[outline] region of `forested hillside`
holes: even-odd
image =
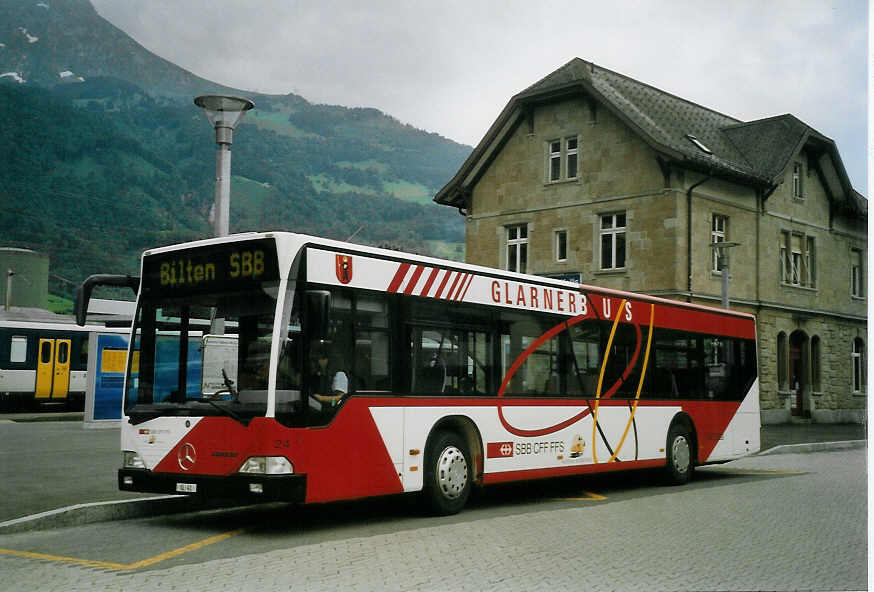
[[[375,244],[390,244],[441,256],[463,257],[463,220],[456,211],[433,203],[432,196],[455,172],[472,148],[406,125],[375,109],[316,105],[297,95],[257,95],[204,80],[153,54],[100,17],[87,0],[48,4],[21,0],[0,0],[0,108],[5,115],[0,138],[0,246],[30,247],[50,255],[51,292],[69,297],[75,284],[91,273],[137,273],[139,253],[149,247],[210,236],[209,212],[214,198],[215,150],[213,129],[192,100],[195,94],[225,92],[248,96],[256,102],[234,134],[230,231],[288,230]]]
[[[197,107],[156,99],[129,83],[108,79],[96,79],[51,90],[0,84],[0,108],[11,116],[0,137],[0,239],[4,246],[26,246],[50,254],[52,274],[76,282],[95,272],[137,272],[137,255],[146,248],[210,235],[208,217],[214,194],[214,146],[212,129]],[[452,172],[440,148],[416,146],[430,135],[399,124],[384,125],[385,116],[373,110],[318,106],[312,119],[300,111],[291,123],[308,133],[296,136],[278,133],[245,120],[238,129],[233,147],[231,231],[285,229],[339,238],[355,237],[366,242],[421,245],[423,241],[461,242],[463,221],[455,212],[429,203],[427,194]],[[391,184],[421,187],[424,199],[399,199],[391,195]],[[271,99],[261,98],[260,104],[271,110]],[[462,148],[453,160],[459,163],[465,154]],[[63,284],[52,283],[52,291],[64,290]],[[369,143],[356,138],[367,134]]]

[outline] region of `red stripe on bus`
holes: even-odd
[[[405,295],[411,295],[415,287],[425,268],[424,266],[419,265],[413,273],[411,278],[404,292]]]
[[[450,299],[450,295],[453,294],[460,279],[463,274],[460,272],[455,273],[455,278],[446,296],[446,299]]]
[[[439,268],[433,268],[429,276],[421,293],[421,296],[427,297],[431,287],[433,284],[440,270]]]
[[[449,279],[453,272],[446,270],[444,277],[439,287],[437,292],[434,297],[436,298],[440,298],[447,283]]]
[[[483,484],[490,484],[522,480],[536,479],[572,475],[579,474],[648,468],[665,467],[666,459],[653,459],[649,460],[608,462],[594,464],[580,465],[568,467],[560,467],[509,471],[493,473],[486,473],[483,477]]]
[[[467,283],[461,295],[457,300],[462,301],[463,301],[470,287],[475,276],[471,274],[468,279]]]
[[[388,293],[395,293],[398,289],[403,280],[407,273],[410,267],[410,263],[401,263],[397,271],[388,288]]]
[[[463,274],[458,285],[456,290],[448,297],[450,300],[457,301],[463,288],[471,274]]]

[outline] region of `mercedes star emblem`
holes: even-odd
[[[180,468],[186,471],[190,470],[196,462],[197,454],[194,446],[190,443],[186,443],[181,446],[178,452],[177,457]]]

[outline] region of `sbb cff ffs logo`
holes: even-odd
[[[514,456],[514,447],[513,442],[507,441],[505,442],[496,442],[487,444],[487,458],[506,458]]]

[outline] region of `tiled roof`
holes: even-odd
[[[728,137],[721,132],[722,128],[742,123],[737,119],[724,115],[625,76],[576,58],[516,96],[521,99],[535,96],[561,85],[580,84],[616,111],[618,115],[652,142],[677,153],[704,166],[723,169],[728,172],[764,181]],[[713,153],[707,154],[688,138],[691,134]]]
[[[483,158],[489,158],[491,144],[506,130],[505,124],[510,121],[519,107],[569,93],[582,92],[602,103],[634,130],[658,152],[675,161],[747,184],[766,189],[778,182],[790,160],[812,135],[831,155],[843,176],[845,206],[856,212],[867,212],[866,200],[850,187],[834,143],[790,114],[751,122],[744,122],[581,59],[575,58],[513,97],[496,121],[453,179],[435,197],[435,201],[449,205],[463,205],[463,196],[469,188],[463,185]]]

